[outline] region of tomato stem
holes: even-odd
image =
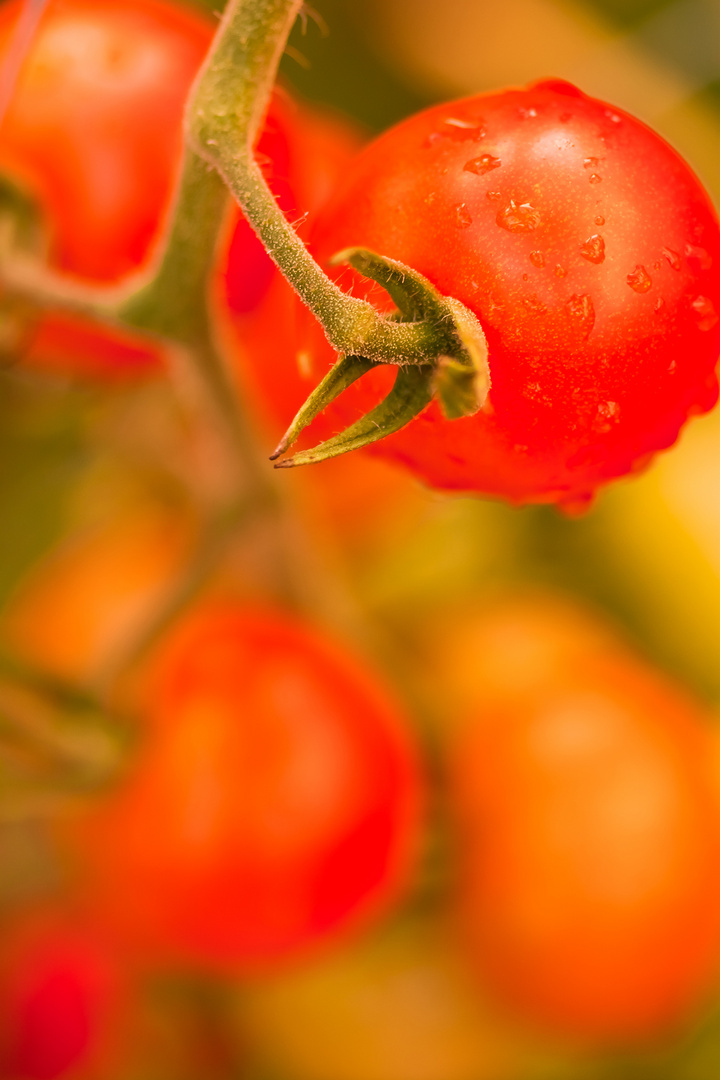
[[[431,321],[399,322],[385,316],[366,301],[347,295],[322,271],[280,209],[252,153],[268,104],[278,65],[290,31],[303,0],[229,0],[213,46],[195,84],[186,115],[188,144],[221,174],[272,259],[322,325],[331,344],[339,352],[381,362],[428,364],[439,354],[438,332]]]

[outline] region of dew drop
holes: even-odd
[[[587,339],[594,325],[595,317],[594,306],[591,297],[586,294],[581,295],[573,294],[566,304],[566,309],[573,320],[577,320],[578,325],[582,328],[583,338]]]
[[[472,223],[472,218],[468,209],[465,203],[461,203],[455,207],[456,225],[461,228],[468,228]]]
[[[589,177],[589,183],[593,184],[597,184],[602,181],[602,177],[596,173],[592,173]]]
[[[518,112],[519,116],[523,119],[534,118],[537,116],[537,110],[533,107],[524,107],[522,106],[518,108]]]
[[[653,263],[653,270],[657,270],[661,269],[661,262],[658,260]]]
[[[605,110],[605,116],[614,124],[618,124],[622,123],[622,118],[612,111],[610,110]]]
[[[556,264],[554,273],[557,278],[563,278],[567,276],[567,271],[561,264]]]
[[[543,253],[539,250],[535,250],[530,253],[529,258],[531,262],[535,267],[540,268],[544,267],[545,263],[545,258]]]
[[[499,201],[502,197],[502,193],[499,191],[494,190],[486,192],[486,196],[489,200],[494,201]]]
[[[593,156],[584,158],[583,163],[583,167],[587,170],[591,169],[595,169],[599,166],[600,160],[599,158]]]
[[[676,370],[677,364],[674,358],[669,364],[667,369],[669,374],[674,374]]]
[[[508,205],[496,214],[496,221],[499,226],[511,232],[528,232],[533,231],[539,226],[541,219],[537,210],[529,203],[516,204],[512,198]]]
[[[594,222],[596,225],[601,226],[605,224],[605,220],[604,216],[600,215],[599,215],[595,217]]]
[[[472,141],[477,141],[486,135],[481,120],[465,120],[453,117],[444,119],[441,129],[430,134],[425,141],[425,146],[431,146],[442,140],[449,140],[457,142]]]
[[[627,284],[636,292],[641,294],[649,291],[652,285],[652,280],[650,276],[643,265],[637,264],[633,272],[627,275]]]
[[[699,329],[703,331],[707,331],[713,328],[718,322],[718,316],[711,300],[704,296],[700,295],[693,300],[691,305],[697,317],[697,324]]]
[[[663,297],[659,297],[656,302],[654,308],[655,312],[660,312],[665,306],[665,301]]]
[[[581,248],[581,255],[587,260],[595,264],[599,264],[603,262],[605,258],[605,243],[602,237],[598,234],[594,234],[585,241]]]
[[[600,433],[605,433],[611,430],[613,421],[618,419],[620,408],[617,402],[611,400],[600,403],[597,408],[596,417],[593,428]]]
[[[681,259],[679,254],[675,251],[664,246],[661,250],[662,254],[665,258],[673,270],[678,271],[681,269]]]
[[[702,247],[689,244],[686,243],[684,251],[685,255],[690,263],[694,264],[691,269],[708,270],[712,268],[712,258],[708,252]]]
[[[526,273],[523,273],[522,276],[523,281],[528,281],[529,277],[530,276]]]
[[[483,175],[492,170],[501,166],[501,159],[490,154],[483,154],[478,157],[467,161],[464,166],[464,170],[479,175]]]

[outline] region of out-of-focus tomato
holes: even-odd
[[[2,124],[0,143],[0,168],[32,192],[45,212],[51,233],[51,263],[64,271],[96,281],[115,281],[145,262],[170,196],[182,149],[182,111],[187,92],[211,41],[213,24],[182,4],[149,0],[50,0],[18,79],[16,90]],[[3,6],[0,16],[0,61],[11,42],[12,29],[21,5],[16,1]]]
[[[182,149],[182,113],[186,95],[210,43],[214,25],[186,6],[158,0],[49,0],[19,75],[15,91],[0,128],[0,170],[32,194],[43,212],[49,240],[49,261],[56,269],[92,282],[114,282],[146,263],[168,208]],[[162,354],[156,345],[119,330],[53,312],[41,313],[30,329],[21,347],[24,362],[37,368],[97,377],[128,377],[156,370]],[[13,0],[0,8],[0,64],[8,53],[21,3]]]
[[[106,1067],[115,1049],[116,1030],[124,1007],[121,980],[109,953],[92,934],[58,912],[45,910],[5,921],[0,926],[0,1075],[18,1080],[53,1080],[57,1077],[87,1075],[103,1063]]]
[[[70,680],[87,680],[100,673],[106,665],[128,648],[177,582],[190,547],[191,529],[183,518],[155,506],[138,507],[132,515],[117,516],[57,548],[31,572],[15,593],[2,617],[2,635],[9,649],[38,667]]]
[[[96,927],[57,898],[38,909],[4,912],[0,924],[0,1075],[5,1080],[121,1080],[129,1076],[151,1076],[163,1080],[191,1080],[199,1076],[226,1075],[239,1056],[224,1038],[217,1018],[204,995],[186,983],[156,976],[149,978],[131,966]]]
[[[522,1054],[520,1043],[480,997],[452,942],[441,927],[410,923],[270,978],[264,978],[242,988],[234,1008],[241,1045],[267,1070],[302,1080],[496,1080],[526,1074],[518,1068]]]
[[[222,966],[249,967],[280,958],[385,905],[406,885],[416,848],[421,788],[416,750],[401,711],[373,674],[344,649],[282,615],[230,605],[205,607],[187,614],[158,652],[146,685],[144,708],[145,739],[124,783],[68,824],[66,840],[87,868],[85,899],[130,944],[149,955]]]
[[[708,988],[720,957],[720,799],[712,771],[709,717],[682,690],[579,615],[552,604],[519,604],[500,607],[458,628],[445,646],[451,670],[466,665],[462,723],[450,738],[450,775],[458,835],[463,918],[478,966],[498,992],[536,1022],[580,1038],[618,1042],[659,1035],[680,1022]]]

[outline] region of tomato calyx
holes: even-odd
[[[348,387],[381,362],[361,356],[341,354],[336,363],[303,404],[271,457],[278,469],[314,463],[369,445],[400,429],[413,419],[436,397],[446,418],[453,419],[472,415],[482,408],[490,387],[487,343],[480,322],[462,303],[439,293],[427,279],[407,265],[363,248],[350,248],[337,253],[330,261],[332,265],[346,264],[382,286],[397,306],[390,319],[405,323],[425,322],[432,328],[436,341],[436,356],[432,362],[411,363],[398,358],[395,362],[397,373],[392,389],[378,405],[343,431],[313,448],[280,461],[276,460],[290,448],[304,428]]]

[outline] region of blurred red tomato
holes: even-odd
[[[49,0],[3,123],[0,144],[0,167],[34,194],[45,213],[51,232],[51,263],[64,271],[97,281],[115,281],[144,263],[168,203],[182,148],[182,110],[189,87],[209,45],[214,25],[183,5],[156,0]],[[0,61],[11,42],[11,31],[21,5],[15,2],[4,5],[0,18]]]
[[[464,656],[475,682],[474,705],[466,705],[464,722],[450,741],[450,773],[458,831],[463,915],[476,960],[489,983],[532,1020],[580,1038],[620,1041],[658,1035],[682,1019],[708,987],[720,957],[720,797],[712,773],[709,718],[683,691],[575,613],[530,604],[498,609],[457,630],[453,666]]]
[[[68,825],[67,840],[88,868],[86,901],[127,940],[150,955],[218,965],[251,966],[279,958],[388,903],[406,883],[416,848],[421,789],[416,751],[401,712],[373,674],[339,646],[279,614],[226,605],[195,610],[174,630],[157,655],[145,693],[145,739],[124,783]]]
[[[108,953],[92,935],[58,912],[48,910],[9,920],[0,928],[0,1075],[18,1080],[49,1080],[71,1074],[77,1076],[97,1067],[100,1061],[107,1062],[114,1039],[114,1028],[120,1014],[122,993],[117,971]]]
[[[119,514],[57,547],[28,574],[2,615],[2,637],[6,647],[38,667],[70,680],[86,681],[100,674],[105,666],[129,648],[178,581],[190,549],[192,530],[184,518],[158,506],[136,506],[131,514]]]

